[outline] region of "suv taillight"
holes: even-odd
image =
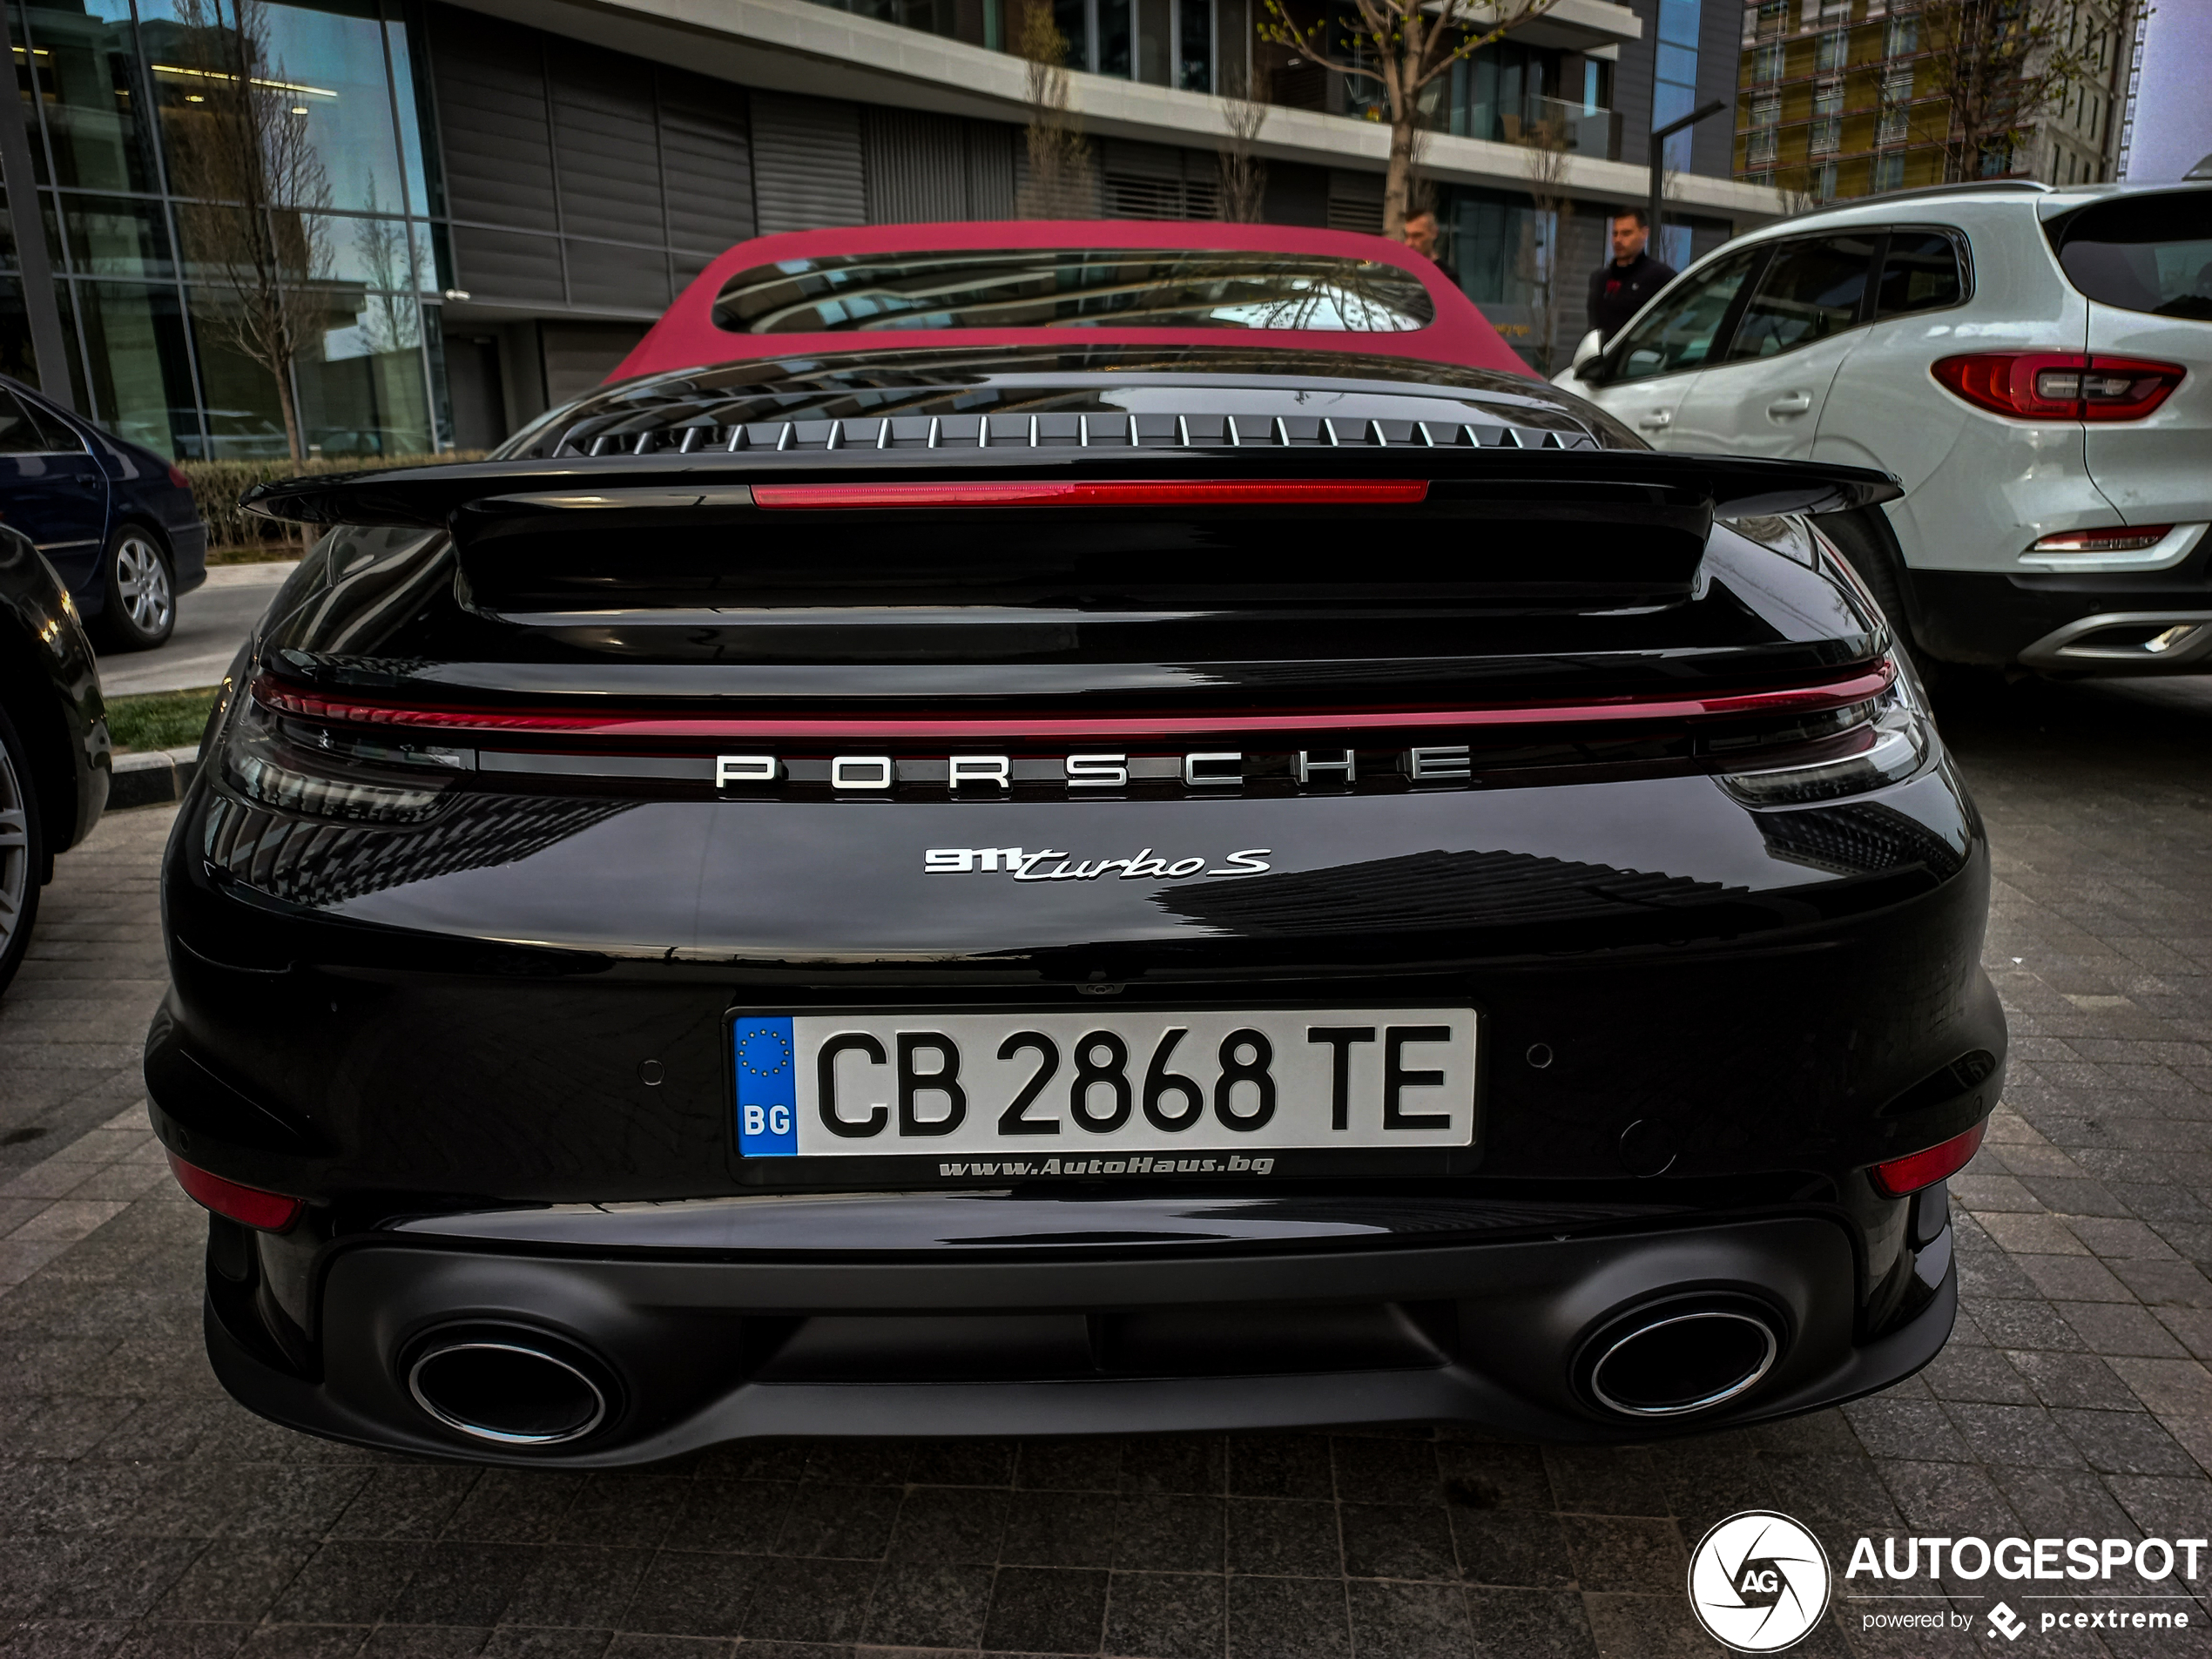
[[[1944,388],[1975,406],[2018,419],[2110,421],[2134,421],[2151,415],[2182,381],[2187,373],[2182,366],[2155,361],[2102,355],[2043,352],[2036,353],[1978,353],[1938,360],[1931,371]]]

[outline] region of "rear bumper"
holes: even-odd
[[[408,1453],[527,1467],[614,1467],[648,1462],[733,1439],[763,1435],[993,1435],[1215,1431],[1328,1424],[1444,1421],[1548,1440],[1626,1440],[1808,1412],[1888,1386],[1927,1364],[1947,1338],[1957,1302],[1947,1226],[1898,1263],[1884,1330],[1868,1334],[1852,1236],[1836,1218],[1808,1213],[1622,1233],[1402,1248],[1053,1259],[944,1260],[843,1253],[833,1259],[593,1255],[381,1233],[334,1252],[323,1274],[312,1351],[287,1364],[252,1312],[252,1289],[211,1265],[206,1338],[217,1373],[233,1396],[266,1417],[331,1438]],[[442,1426],[408,1394],[406,1364],[441,1332],[491,1325],[586,1351],[615,1396],[602,1426],[567,1444],[537,1449],[489,1445]],[[1684,1298],[1754,1308],[1772,1325],[1779,1352],[1763,1380],[1723,1406],[1659,1420],[1608,1413],[1587,1386],[1594,1345],[1654,1305],[1685,1306]]]
[[[2209,544],[2180,568],[2137,575],[2020,574],[1912,570],[1908,573],[1915,635],[1924,649],[1938,658],[1958,663],[2023,665],[2048,671],[2129,674],[2202,671],[2212,656],[2212,571],[2208,571]]]
[[[206,553],[208,538],[205,523],[196,516],[167,525],[177,591],[180,595],[192,591],[204,585],[207,578]]]

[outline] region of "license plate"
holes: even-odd
[[[1461,1008],[778,1015],[738,1013],[731,1023],[739,1150],[745,1159],[985,1156],[1057,1174],[1238,1171],[1284,1150],[1467,1148],[1476,1138],[1478,1018]]]

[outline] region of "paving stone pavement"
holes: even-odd
[[[1944,717],[1993,830],[1997,876],[1988,958],[2013,1015],[2013,1069],[1989,1145],[1955,1186],[1965,1308],[1948,1350],[1925,1372],[1873,1399],[1786,1424],[1618,1450],[1544,1449],[1430,1433],[1136,1438],[1053,1443],[759,1443],[617,1476],[490,1473],[374,1455],[288,1433],[229,1405],[209,1377],[199,1338],[199,1215],[165,1180],[135,1098],[138,1036],[161,985],[153,871],[170,808],[115,814],[61,867],[31,962],[0,1007],[0,1141],[46,1128],[0,1150],[0,1655],[727,1656],[727,1659],[933,1653],[1103,1653],[1136,1659],[1633,1656],[1718,1652],[1693,1630],[1683,1592],[1687,1550],[1717,1518],[1746,1507],[1776,1508],[1813,1526],[1841,1568],[1856,1536],[2212,1537],[2212,698],[2200,689],[2023,686],[1969,698]],[[2032,1619],[2066,1583],[1921,1582],[1972,1615],[1964,1632],[1870,1632],[1868,1612],[1946,1604],[1867,1601],[1862,1576],[1797,1652],[1821,1656],[2212,1653],[2205,1585],[2156,1584],[2192,1615],[2188,1631],[1991,1635],[1980,1615],[2000,1589]]]
[[[167,971],[158,924],[158,864],[172,813],[113,813],[103,820],[91,840],[58,860],[57,881],[44,890],[31,956],[0,1003],[0,1188],[10,1175],[48,1157],[74,1139],[145,1098],[140,1070],[145,1028],[167,984]],[[8,1211],[0,1209],[0,1238],[9,1233]],[[0,1266],[0,1284],[14,1283]]]

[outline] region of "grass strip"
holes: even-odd
[[[188,691],[112,697],[106,699],[107,719],[111,740],[117,752],[170,749],[198,742],[220,687],[211,686]]]

